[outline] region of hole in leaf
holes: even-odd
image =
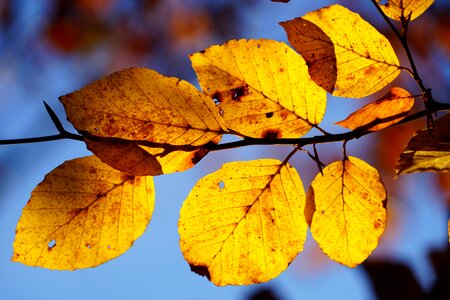
[[[220,189],[223,189],[225,187],[225,183],[222,181],[220,181],[219,184],[218,183]]]
[[[111,249],[111,246],[109,245],[107,245],[107,249]]]
[[[99,131],[99,128],[97,127],[93,129],[96,131]]]
[[[217,107],[221,102],[222,100],[222,94],[219,92],[215,92],[212,96],[214,102]]]
[[[56,240],[52,239],[54,240],[49,241],[47,246],[48,246],[49,249],[51,249],[55,247],[56,245]]]
[[[224,114],[224,110],[221,108],[219,108],[219,113],[222,117]]]
[[[275,114],[273,112],[269,112],[265,114],[266,118],[270,118]]]
[[[86,247],[90,249],[91,247],[92,246],[88,243],[86,243]]]

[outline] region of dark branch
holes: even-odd
[[[55,126],[59,133],[59,134],[47,136],[40,137],[24,138],[4,140],[0,140],[0,145],[5,145],[22,144],[42,142],[52,141],[65,139],[69,139],[81,141],[85,141],[82,135],[74,134],[69,132],[65,130],[61,122],[54,111],[52,109],[44,100],[43,102],[46,110]]]
[[[401,43],[407,56],[409,62],[412,69],[412,76],[419,86],[424,96],[430,90],[425,87],[416,67],[415,63],[410,50],[407,40],[408,25],[410,20],[410,16],[406,17],[402,16],[402,33],[397,29],[391,20],[384,12],[381,8],[379,4],[376,0],[371,0],[371,1],[385,21],[389,26],[397,37]]]
[[[309,145],[328,143],[334,142],[347,141],[359,138],[376,131],[356,130],[339,134],[332,134],[328,133],[323,135],[303,138],[284,138],[278,139],[256,138],[244,138],[243,140],[221,144],[216,144],[211,142],[205,145],[191,146],[193,145],[172,145],[165,143],[157,143],[144,140],[126,140],[118,138],[99,137],[93,136],[86,132],[81,135],[71,133],[66,131],[62,128],[64,131],[56,135],[40,137],[8,140],[0,140],[0,145],[32,143],[66,139],[84,141],[85,137],[91,140],[100,142],[104,141],[113,142],[128,142],[137,144],[143,146],[161,148],[165,149],[165,152],[178,151],[193,151],[201,149],[205,149],[211,151],[216,151],[256,145],[294,145],[298,148]],[[419,119],[425,116],[429,113],[433,113],[445,110],[450,110],[450,103],[445,103],[433,102],[429,110],[424,110],[408,116],[398,123],[392,125],[386,128],[390,128]],[[373,121],[378,124],[380,120]],[[368,124],[372,126],[376,124]],[[363,128],[367,128],[365,125]]]

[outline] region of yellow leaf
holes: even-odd
[[[387,215],[386,206],[386,191],[377,170],[356,157],[349,157],[345,160],[335,162],[323,169],[323,175],[319,173],[311,184],[306,201],[315,203],[315,211],[313,215],[310,229],[313,237],[318,243],[323,252],[332,259],[346,266],[354,267],[364,261],[377,246],[379,239],[384,232]]]
[[[190,56],[194,68],[203,91],[214,98],[219,102],[218,108],[228,128],[241,135],[249,137],[264,138],[299,137],[305,134],[311,129],[311,125],[320,123],[324,115],[326,104],[326,93],[311,80],[306,64],[302,57],[285,44],[277,41],[260,39],[262,40],[231,40],[224,44],[212,46],[203,51]]]
[[[412,138],[409,142],[406,148],[401,154],[397,162],[396,169],[397,175],[410,173],[423,172],[442,172],[450,170],[450,114],[446,114],[434,122],[434,128],[430,131],[427,129],[419,130]]]
[[[60,270],[72,270],[97,266],[122,254],[130,248],[133,244],[144,232],[151,218],[153,210],[155,196],[152,177],[137,177],[124,174],[102,163],[96,156],[91,156],[67,161],[48,174],[45,178],[33,191],[30,199],[24,209],[17,226],[12,260],[28,265]]]
[[[352,130],[371,131],[377,131],[399,122],[404,119],[411,109],[414,103],[414,99],[409,92],[399,87],[395,87],[390,89],[389,93],[382,98],[373,103],[366,105],[349,116],[345,120],[335,123],[338,125]]]
[[[193,272],[206,276],[217,286],[232,285],[244,285],[268,281],[277,276],[288,267],[290,263],[303,248],[307,227],[303,213],[305,202],[305,194],[301,180],[296,170],[289,165],[283,165],[280,161],[272,159],[263,159],[254,161],[226,163],[219,170],[201,179],[195,186],[185,201],[181,210],[179,223],[180,247]]]
[[[399,21],[403,20],[402,19],[402,15],[406,20],[410,14],[411,15],[410,20],[415,19],[428,9],[428,7],[433,4],[434,0],[388,0],[387,4],[380,4],[380,6],[386,15],[392,19]],[[380,0],[377,2],[381,2]]]
[[[120,71],[90,84],[80,90],[59,98],[64,105],[69,119],[78,131],[89,137],[117,138],[124,140],[124,144],[135,149],[133,154],[142,157],[142,151],[138,147],[143,149],[155,156],[166,156],[171,150],[172,145],[187,145],[200,146],[214,140],[217,142],[224,131],[225,126],[211,98],[200,92],[187,82],[173,77],[166,77],[154,71],[141,68],[133,68]],[[192,166],[191,161],[194,153],[176,155],[180,164],[176,165],[175,161],[157,159],[164,173],[168,173],[174,170],[179,171],[185,170],[186,165]],[[146,142],[147,147],[131,146],[125,141],[140,142]],[[144,175],[157,175],[161,168],[146,168],[155,171]],[[107,162],[103,157],[105,151],[96,151],[98,155]],[[134,156],[129,160],[135,160]]]
[[[355,13],[340,5],[332,5],[309,13],[302,17],[280,23],[287,33],[289,41],[304,58],[308,64],[311,77],[321,86],[329,92],[336,96],[360,98],[369,95],[378,91],[395,79],[400,73],[399,61],[389,41],[371,25]]]

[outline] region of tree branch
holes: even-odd
[[[69,139],[81,141],[84,141],[84,137],[81,135],[71,133],[65,130],[62,124],[56,114],[48,104],[44,100],[43,102],[46,110],[55,126],[59,133],[59,134],[41,137],[23,138],[16,139],[0,140],[0,145],[5,145],[22,144],[42,142],[52,141],[56,140]]]
[[[384,12],[376,0],[371,0],[371,1],[386,22],[391,28],[399,40],[405,52],[410,65],[412,70],[410,73],[422,92],[422,96],[425,107],[427,111],[427,128],[430,129],[433,125],[433,119],[431,110],[431,106],[433,106],[436,101],[432,96],[431,90],[430,88],[426,88],[415,64],[408,42],[408,27],[410,20],[412,11],[407,17],[403,15],[404,11],[402,11],[401,19],[402,29],[401,34],[398,29],[394,25],[388,16]]]
[[[205,145],[191,146],[193,145],[172,145],[165,143],[157,143],[145,140],[126,140],[118,138],[100,137],[91,135],[87,132],[82,135],[75,134],[68,132],[62,126],[57,126],[55,121],[51,118],[60,132],[60,134],[40,137],[26,138],[7,140],[0,140],[0,145],[4,145],[19,144],[41,142],[65,139],[70,139],[80,141],[84,141],[85,137],[93,141],[126,142],[134,143],[138,145],[157,148],[162,148],[168,151],[193,151],[201,149],[205,149],[211,151],[216,151],[256,145],[294,145],[299,148],[308,145],[345,141],[356,139],[378,131],[365,131],[364,128],[368,128],[375,124],[368,124],[371,126],[365,126],[361,129],[339,134],[324,133],[324,135],[302,138],[284,138],[278,139],[256,138],[244,138],[243,140],[221,144],[216,144],[211,142]],[[415,113],[406,117],[401,121],[386,128],[390,128],[416,120],[426,116],[428,112],[434,113],[439,111],[450,110],[450,103],[445,103],[433,102],[429,111],[425,110]]]

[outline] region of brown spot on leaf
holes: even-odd
[[[275,139],[280,137],[281,135],[279,131],[274,129],[266,129],[268,130],[264,130],[262,134],[262,138],[269,139]]]
[[[387,198],[383,200],[382,203],[383,208],[385,208],[386,210],[387,206]]]
[[[371,65],[371,66],[365,69],[364,72],[365,75],[369,75],[375,73],[375,72],[377,68],[373,65]]]
[[[265,114],[266,118],[270,118],[275,114],[273,112],[269,112]]]
[[[203,265],[190,265],[191,271],[199,275],[204,276],[208,278],[209,281],[210,279],[210,275],[209,271],[207,267]]]
[[[216,105],[220,104],[223,100],[223,97],[221,92],[217,91],[216,92],[212,94],[212,97]]]
[[[282,66],[280,69],[279,67],[279,72],[284,72],[284,68]]]
[[[231,92],[232,99],[236,101],[241,101],[241,98],[249,94],[249,92],[248,85],[243,85],[245,86],[242,86],[232,89]]]
[[[375,222],[374,225],[374,229],[379,229],[382,225],[382,224],[379,220]]]

